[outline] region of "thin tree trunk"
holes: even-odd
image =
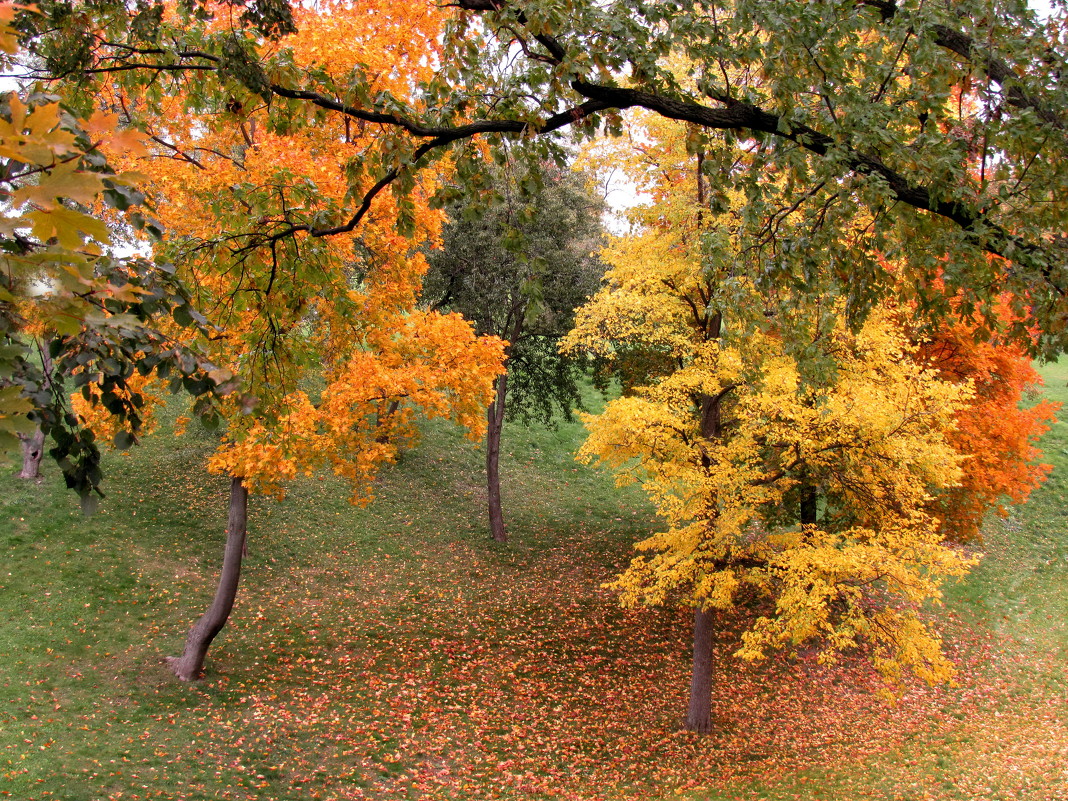
[[[19,477],[25,479],[37,479],[40,475],[40,466],[44,451],[44,434],[39,425],[32,435],[19,435],[23,456],[22,467]]]
[[[231,484],[227,537],[222,568],[214,600],[210,607],[191,629],[181,657],[168,657],[167,661],[178,678],[184,681],[197,680],[201,675],[206,654],[211,643],[224,626],[232,610],[238,587],[246,536],[248,492],[239,477],[232,477]]]
[[[699,609],[695,611],[692,674],[686,725],[688,730],[703,734],[711,731],[712,644],[714,631],[714,613],[710,610]]]
[[[694,627],[694,640],[690,694],[686,724],[686,729],[699,733],[708,733],[711,729],[712,649],[713,631],[713,610],[695,610]],[[705,396],[702,400],[700,411],[701,417],[701,437],[712,443],[721,438],[723,433],[721,404],[725,396],[732,390],[729,386],[714,396]],[[717,312],[708,322],[709,339],[719,338],[722,321],[721,315]],[[712,466],[706,462],[706,467]]]
[[[507,388],[507,372],[497,379],[495,399],[487,409],[486,460],[488,508],[490,531],[493,540],[504,544],[509,539],[504,525],[500,491],[499,464],[500,442],[503,425],[505,403]]]
[[[381,430],[376,436],[375,441],[381,444],[388,444],[392,438],[388,432],[382,431],[393,415],[398,409],[400,404],[400,400],[392,400],[384,412],[379,411],[376,415],[376,428]]]

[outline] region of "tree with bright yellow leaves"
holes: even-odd
[[[770,294],[750,277],[760,265],[746,252],[737,197],[712,198],[702,150],[695,153],[684,126],[653,118],[640,120],[639,151],[629,145],[628,172],[652,200],[634,212],[639,232],[615,240],[602,255],[609,267],[602,290],[581,310],[565,346],[594,355],[603,369],[622,378],[624,394],[586,421],[590,432],[579,458],[612,466],[621,483],[638,483],[649,494],[666,528],[636,545],[641,554],[610,585],[627,605],[685,605],[695,609],[694,658],[687,728],[710,731],[711,649],[717,612],[743,606],[757,609],[735,653],[743,659],[759,660],[770,650],[819,645],[821,661],[831,661],[845,649],[864,648],[892,688],[909,671],[932,683],[953,675],[936,635],[924,623],[923,604],[939,600],[942,580],[963,574],[971,562],[942,542],[941,522],[931,511],[932,493],[957,485],[964,457],[952,446],[957,414],[971,401],[972,388],[927,368],[893,307],[877,305],[860,325],[852,324],[843,297],[789,287]]]
[[[611,359],[629,345],[668,352],[676,365],[586,419],[590,432],[579,458],[613,466],[621,483],[641,483],[667,527],[636,546],[642,552],[612,584],[626,605],[684,604],[695,608],[694,667],[687,727],[698,732],[710,730],[710,655],[716,612],[756,601],[758,610],[736,654],[751,661],[776,648],[796,649],[805,643],[820,642],[824,662],[848,648],[867,646],[876,666],[893,685],[906,669],[931,682],[948,678],[953,670],[922,618],[921,605],[938,597],[941,580],[965,573],[970,561],[942,543],[937,519],[927,511],[932,490],[957,483],[962,459],[949,442],[955,415],[969,399],[970,387],[949,382],[919,365],[891,310],[877,310],[856,333],[847,328],[841,306],[833,302],[817,315],[800,311],[806,326],[726,315],[721,281],[711,283],[699,263],[687,258],[668,232],[634,237],[607,249],[607,285],[580,314],[567,345]],[[743,305],[744,280],[732,292],[735,308],[765,308],[754,294]]]

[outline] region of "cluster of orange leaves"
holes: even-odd
[[[377,177],[371,169],[355,175],[351,168],[381,147],[381,131],[336,115],[319,116],[311,106],[299,107],[285,127],[271,123],[272,109],[259,97],[249,93],[220,101],[213,112],[181,95],[165,98],[160,109],[144,116],[155,150],[134,161],[156,206],[172,249],[183,250],[177,264],[195,291],[197,304],[225,333],[202,344],[214,360],[241,376],[245,392],[259,400],[253,415],[236,400],[230,403],[226,436],[208,469],[244,478],[251,490],[281,495],[287,479],[327,467],[352,481],[355,502],[364,501],[377,466],[394,458],[399,444],[414,436],[415,407],[428,417],[449,416],[479,438],[494,379],[501,370],[503,342],[479,336],[461,318],[415,307],[427,265],[424,250],[438,241],[443,215],[426,201],[445,176],[443,169],[422,171],[410,199],[414,236],[400,234],[402,207],[390,193],[381,194],[355,232],[320,238],[301,232],[270,247],[239,249],[245,234],[276,233],[285,214],[295,221],[314,220],[312,227],[333,227],[349,219]],[[353,67],[354,52],[373,89],[404,97],[415,82],[430,79],[447,12],[430,3],[398,6],[377,0],[358,4],[328,2],[294,9],[298,31],[264,47],[289,50],[296,68],[322,70],[342,81]],[[148,104],[116,82],[104,89],[118,105],[140,110]],[[212,26],[221,30],[229,24],[230,9],[219,3]],[[307,389],[325,380],[322,390]]]
[[[932,366],[947,380],[970,383],[975,391],[972,401],[956,415],[956,429],[950,433],[950,442],[959,453],[966,455],[960,485],[941,492],[934,500],[935,511],[942,520],[942,530],[948,538],[958,541],[973,541],[979,538],[984,515],[992,508],[1004,517],[1006,513],[1003,500],[1021,504],[1049,474],[1052,466],[1036,461],[1042,456],[1035,444],[1053,421],[1060,405],[1043,399],[1027,406],[1028,396],[1041,385],[1041,379],[1021,345],[976,340],[974,326],[958,321],[932,339],[921,343],[918,358]],[[1004,321],[1011,321],[1012,313],[1003,302],[997,309]]]

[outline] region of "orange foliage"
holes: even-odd
[[[986,512],[992,508],[1003,516],[1007,513],[1001,502],[1021,503],[1048,476],[1052,466],[1035,461],[1042,455],[1034,444],[1048,429],[1060,405],[1044,400],[1026,407],[1022,405],[1031,391],[1041,385],[1041,378],[1020,346],[977,341],[972,327],[964,323],[957,323],[920,347],[920,357],[940,372],[943,378],[974,384],[974,401],[957,415],[957,427],[950,440],[959,453],[968,455],[960,486],[946,490],[934,500],[935,513],[942,519],[942,530],[948,538],[958,541],[980,540],[980,528]],[[1005,320],[1011,312],[1003,304],[999,311]]]
[[[302,106],[270,108],[259,96],[236,89],[233,97],[206,100],[182,94],[157,101],[163,107],[144,116],[155,150],[136,160],[168,236],[161,251],[174,260],[197,294],[196,303],[225,334],[203,345],[215,361],[239,373],[245,390],[259,400],[255,415],[245,415],[234,399],[226,438],[209,469],[243,477],[249,489],[280,493],[285,479],[326,466],[353,482],[354,500],[362,501],[377,466],[395,457],[397,441],[413,436],[414,405],[430,416],[449,416],[480,437],[493,380],[501,369],[502,343],[494,338],[478,338],[460,317],[419,311],[415,306],[427,266],[424,250],[438,239],[444,215],[426,202],[443,176],[433,169],[421,170],[406,208],[390,192],[379,195],[355,232],[319,238],[304,232],[249,248],[250,236],[270,236],[294,224],[316,229],[335,227],[352,218],[358,202],[379,177],[372,165],[383,141],[380,129]],[[344,84],[356,58],[375,90],[404,97],[415,83],[432,77],[446,13],[432,3],[396,4],[372,0],[358,4],[329,2],[294,9],[299,31],[268,46],[290,50],[293,64]],[[115,105],[144,110],[144,98],[127,97],[116,83],[110,87]],[[326,379],[318,398],[303,387]],[[212,26],[226,26],[227,15],[221,12]],[[415,234],[401,235],[403,216]]]
[[[71,396],[71,406],[83,426],[93,430],[98,440],[111,440],[119,431],[124,429],[102,404],[98,385],[91,382],[83,387],[81,392]],[[144,376],[135,372],[127,380],[127,387],[113,389],[114,394],[123,399],[132,402],[138,396],[143,404],[139,409],[139,413],[147,423],[137,434],[141,435],[150,433],[154,426],[154,411],[164,403],[164,388],[154,375]]]

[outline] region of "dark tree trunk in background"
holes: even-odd
[[[805,524],[813,525],[817,524],[818,498],[816,487],[810,486],[804,486],[802,490],[800,508],[800,523]]]
[[[693,663],[689,702],[686,721],[686,728],[697,733],[709,733],[712,727],[711,720],[712,647],[714,628],[714,613],[710,610],[699,610],[695,611],[693,650]]]
[[[507,533],[504,525],[500,491],[499,462],[501,433],[503,428],[504,412],[507,388],[507,373],[497,378],[495,399],[487,409],[486,460],[488,507],[490,531],[493,540],[502,543],[507,542]]]
[[[246,537],[247,509],[248,492],[240,478],[234,477],[231,481],[228,528],[223,564],[214,600],[210,607],[191,629],[187,638],[184,651],[181,657],[168,657],[167,661],[178,678],[184,681],[192,681],[200,677],[208,649],[214,639],[224,626],[232,610],[238,587]]]

